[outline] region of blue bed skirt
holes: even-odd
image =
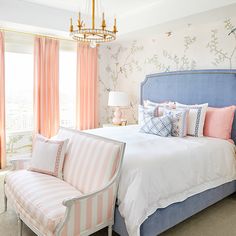
[[[227,183],[215,188],[207,190],[203,192],[190,197],[183,202],[175,203],[165,208],[159,209],[154,213],[150,216],[148,218],[141,226],[140,231],[140,236],[155,236],[163,232],[197,213],[230,195],[236,191],[236,180],[231,182]],[[115,214],[115,223],[112,229],[117,233],[122,236],[128,236],[124,220],[120,214],[118,207],[116,207]]]

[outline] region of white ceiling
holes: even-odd
[[[112,0],[95,0],[96,4],[106,11],[107,14],[111,16],[114,15],[118,15],[120,16],[128,14],[129,12],[155,4],[160,1],[165,1],[163,0]],[[72,11],[74,12],[81,11],[85,14],[87,13],[87,7],[89,3],[91,7],[91,0],[23,0],[25,1],[43,5],[56,8]],[[173,0],[174,3],[175,0]]]
[[[236,7],[236,0],[100,0],[102,5],[101,9],[108,16],[108,26],[112,25],[114,15],[116,15],[118,23],[118,39],[127,37],[131,37],[135,38],[139,35],[144,35],[148,36],[151,33],[171,31],[179,24],[179,28],[189,23],[193,23],[192,21],[203,24],[213,20],[224,19],[235,15]],[[79,10],[86,15],[86,5],[91,4],[91,0],[0,0],[0,26],[21,29],[26,31],[59,35],[69,36],[68,30],[70,17],[73,17],[74,22],[77,17],[77,13]],[[145,30],[149,34],[144,34]]]

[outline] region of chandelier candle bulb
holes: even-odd
[[[102,26],[101,26],[104,31],[106,27],[106,23],[104,13],[102,15]],[[105,36],[105,35],[104,34],[104,36]]]
[[[72,18],[70,18],[70,32],[73,32],[73,25]]]
[[[81,20],[81,13],[79,11],[78,23],[78,27],[80,31],[81,29],[83,25],[82,26],[83,22]]]
[[[119,31],[117,31],[117,27],[116,24],[117,26],[116,19],[116,18],[114,18],[114,24],[113,31],[115,34]]]

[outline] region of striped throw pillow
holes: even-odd
[[[188,129],[187,134],[191,136],[198,137],[202,137],[203,135],[203,129],[205,121],[206,112],[208,107],[208,105],[207,103],[203,104],[190,105],[186,105],[178,103],[176,103],[176,108],[179,109],[189,109],[188,122]]]

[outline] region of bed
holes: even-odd
[[[121,178],[115,217],[114,231],[123,236],[130,235],[154,236],[161,233],[218,201],[235,192],[236,188],[236,182],[235,145],[227,141],[218,139],[204,137],[200,138],[189,137],[185,138],[162,138],[140,133],[137,125],[117,128],[107,128],[88,131],[99,135],[125,141],[127,145]],[[236,104],[236,70],[202,70],[200,71],[192,71],[174,72],[148,75],[141,85],[141,105],[144,99],[159,102],[170,100],[188,104],[207,103],[213,107],[222,107]],[[236,120],[234,116],[232,138],[236,143]],[[158,147],[159,156],[153,152],[153,147]],[[169,145],[175,155],[168,151]]]

